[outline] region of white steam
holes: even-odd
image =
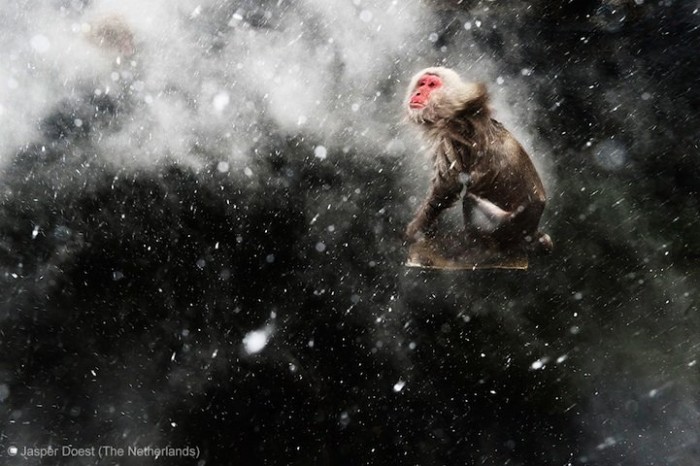
[[[283,131],[339,141],[338,146],[352,140],[362,149],[380,153],[393,136],[390,128],[399,118],[392,96],[382,96],[378,90],[390,77],[393,67],[411,52],[407,45],[421,36],[419,24],[427,15],[419,1],[373,1],[337,3],[314,0],[270,3],[263,8],[254,2],[192,1],[169,1],[101,0],[82,7],[80,2],[67,3],[62,7],[47,5],[30,11],[12,1],[1,16],[0,56],[9,66],[0,68],[0,137],[4,142],[0,154],[3,163],[22,146],[39,138],[39,124],[61,102],[70,102],[94,94],[107,94],[130,104],[131,116],[100,140],[103,152],[115,162],[145,166],[166,158],[197,164],[195,152],[224,151],[231,161],[248,153],[249,148],[265,134],[259,123],[270,121]],[[115,46],[108,40],[93,40],[98,25],[115,19],[133,34],[133,44]],[[352,110],[354,105],[363,107],[361,118]]]
[[[448,46],[437,47],[442,26],[425,3],[418,0],[357,0],[342,2],[315,0],[272,2],[205,0],[163,0],[144,2],[133,0],[96,0],[85,5],[81,2],[53,2],[30,11],[13,1],[0,15],[0,59],[9,65],[0,70],[0,169],[24,146],[42,140],[40,125],[58,106],[86,102],[91,95],[111,95],[125,110],[118,124],[97,130],[98,156],[122,168],[145,168],[167,160],[195,167],[224,161],[226,170],[243,170],[254,146],[275,131],[290,135],[301,135],[318,148],[314,155],[322,159],[341,148],[358,154],[408,157],[407,178],[423,182],[426,173],[410,173],[426,160],[415,152],[411,133],[402,124],[401,102],[407,79],[424,66],[440,64],[455,68],[468,80],[485,80],[493,93],[496,116],[506,124],[533,154],[536,164],[542,165],[541,151],[534,150],[527,130],[532,108],[527,76],[499,77],[498,66],[469,41],[455,40]],[[100,36],[100,28],[107,24],[117,30]]]

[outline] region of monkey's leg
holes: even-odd
[[[492,239],[505,248],[519,248],[524,247],[535,252],[551,252],[553,245],[550,236],[537,230],[542,210],[542,205],[538,203],[533,203],[521,206],[516,211],[507,211],[487,200],[467,192],[464,203],[464,211],[465,225],[469,233],[478,240]]]
[[[470,193],[466,193],[464,199],[463,210],[465,226],[469,231],[475,231],[487,235],[494,232],[512,220],[514,213],[502,209],[493,203],[485,199]]]

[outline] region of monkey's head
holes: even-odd
[[[409,120],[420,125],[431,126],[438,124],[442,121],[451,119],[458,113],[472,105],[486,106],[486,87],[481,83],[465,83],[456,72],[448,68],[440,67],[430,67],[422,70],[413,76],[409,85],[404,104]]]

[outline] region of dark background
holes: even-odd
[[[98,464],[95,458],[9,458],[9,446],[198,446],[201,458],[117,458],[99,464],[292,465],[696,465],[700,460],[700,394],[698,293],[700,248],[699,192],[700,18],[695,1],[460,2],[435,0],[420,6],[433,14],[423,19],[437,36],[402,46],[406,55],[379,84],[378,109],[391,131],[400,131],[400,103],[408,77],[424,64],[438,63],[469,71],[474,45],[491,65],[487,74],[521,86],[508,97],[525,132],[532,135],[550,192],[543,225],[556,242],[554,254],[533,260],[527,272],[423,272],[405,268],[401,234],[422,195],[426,174],[407,161],[419,156],[411,140],[390,153],[352,141],[359,136],[320,140],[314,131],[292,130],[264,109],[254,123],[242,164],[220,165],[227,142],[215,138],[188,147],[198,165],[160,156],[148,166],[114,163],[106,137],[119,133],[143,111],[133,87],[97,96],[88,85],[73,88],[35,120],[33,137],[6,150],[0,209],[0,445],[3,464]],[[284,30],[283,17],[306,5],[242,1],[207,5],[201,13],[203,53],[214,59],[230,38],[210,30],[236,13],[251,31]],[[57,2],[51,7],[76,18],[91,6],[89,2]],[[263,336],[264,349],[251,353],[243,337]],[[340,53],[330,66],[342,75],[347,64]],[[377,116],[359,111],[355,124]],[[141,149],[135,144],[124,149],[138,158]]]

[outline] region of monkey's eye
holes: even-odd
[[[434,84],[436,83],[432,81],[427,85],[432,88],[435,87],[436,84]]]

